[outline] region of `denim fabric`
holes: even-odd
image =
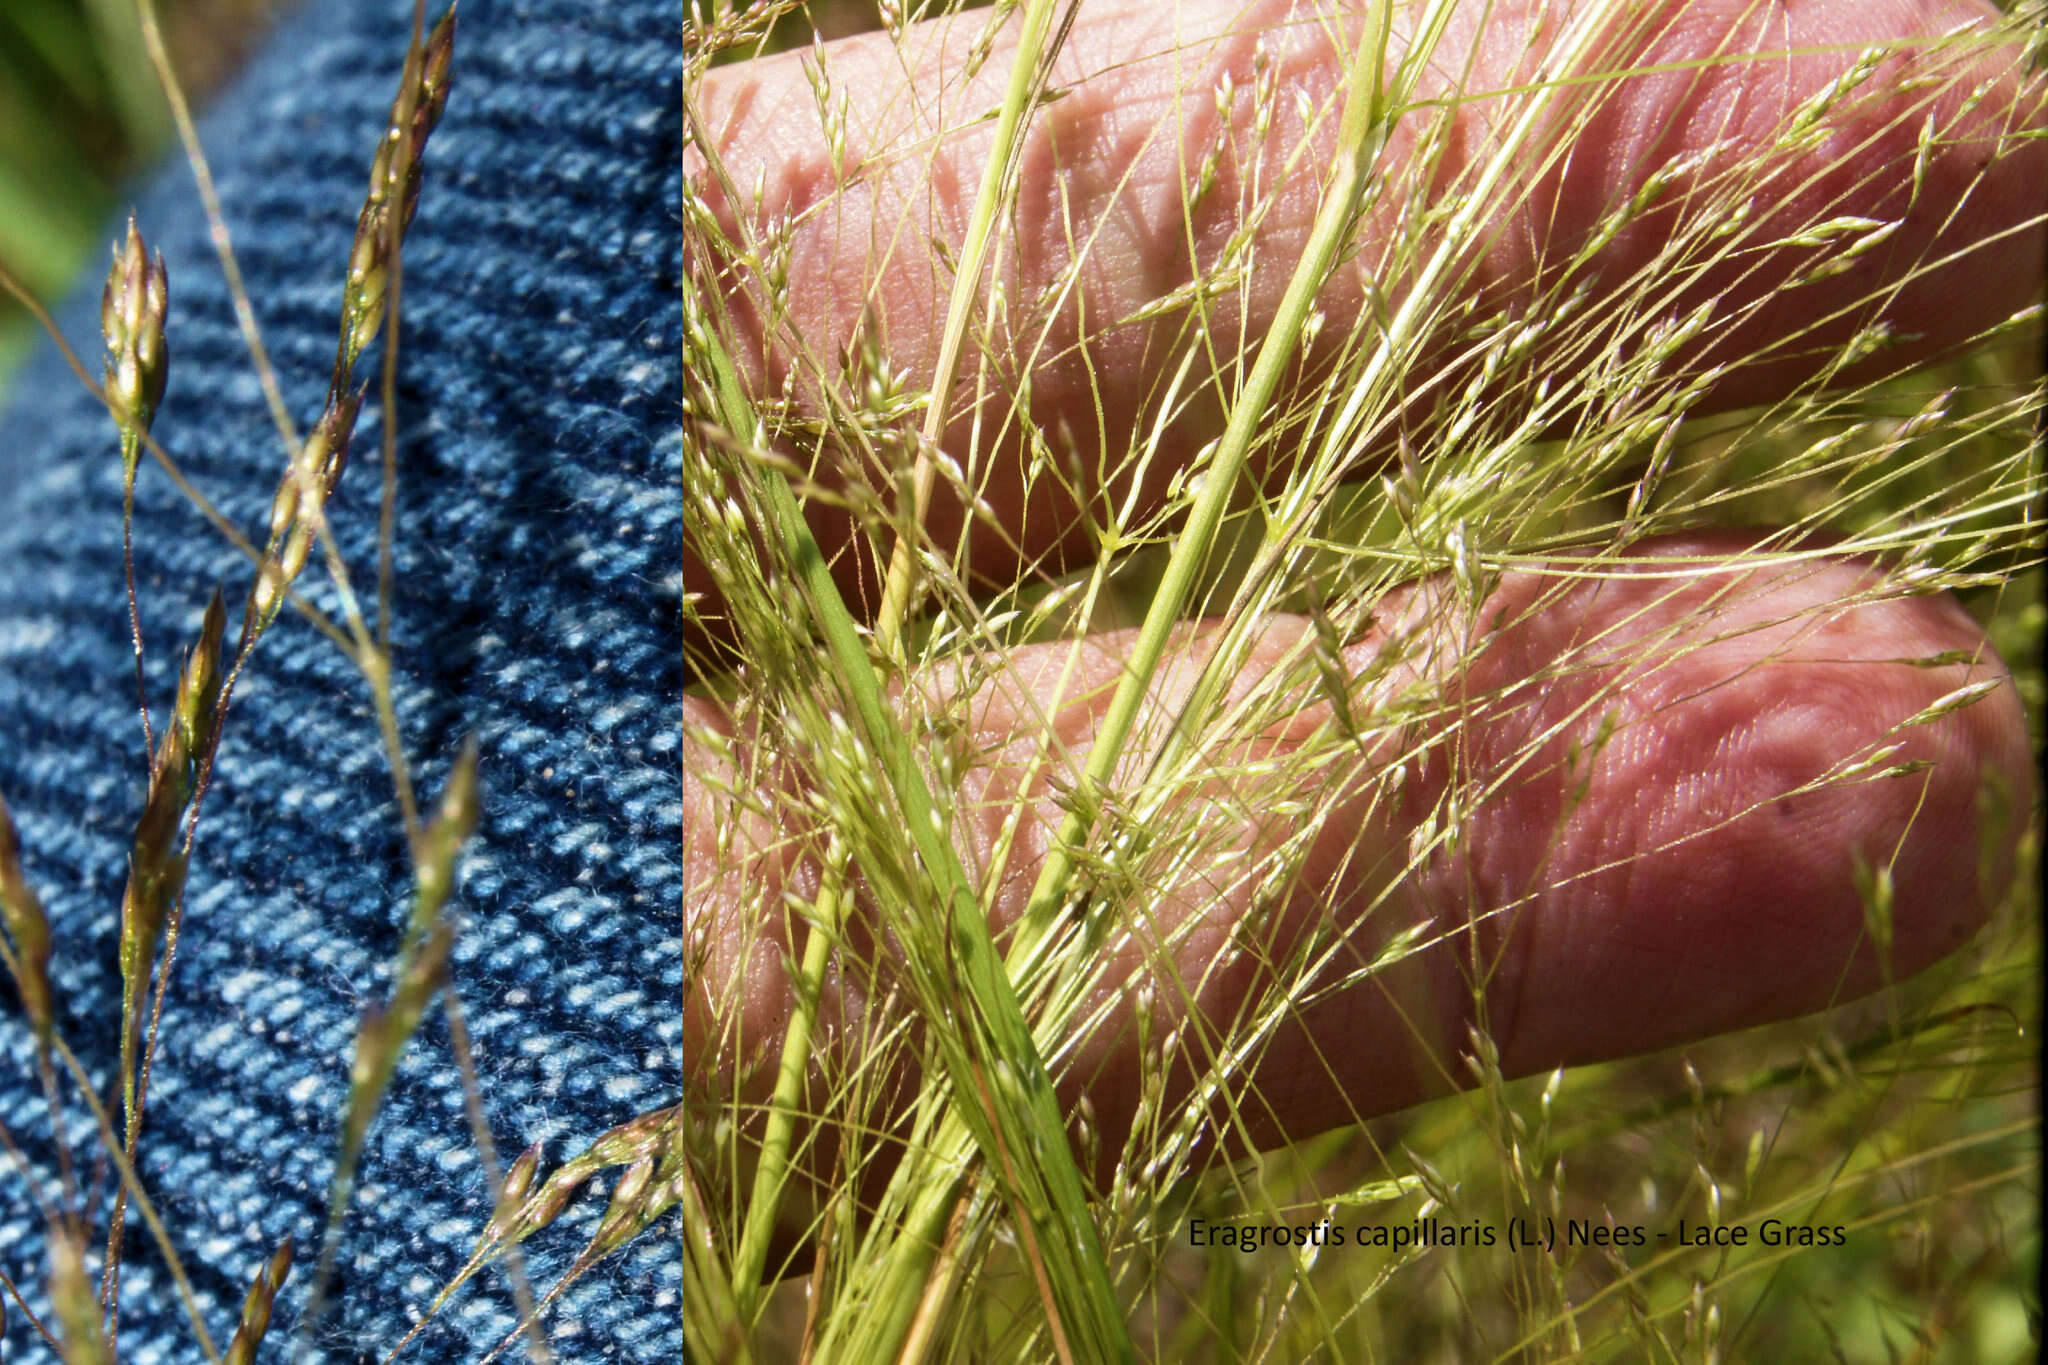
[[[646,0],[463,0],[452,100],[428,151],[424,194],[406,252],[394,637],[401,726],[425,798],[438,793],[463,734],[474,731],[482,753],[483,818],[458,892],[464,920],[453,964],[501,1164],[539,1138],[550,1170],[608,1127],[674,1100],[679,992],[678,598],[680,55],[675,7]],[[300,1250],[262,1358],[280,1358],[307,1302],[361,1009],[385,998],[409,898],[409,865],[365,686],[332,644],[287,610],[239,686],[200,833],[142,1144],[141,1173],[174,1235],[216,1342],[226,1342],[253,1274],[286,1233]],[[25,373],[0,424],[0,782],[55,928],[60,1028],[111,1092],[117,1052],[116,914],[145,771],[121,588],[119,462],[110,422],[51,353]],[[309,5],[203,126],[249,286],[296,421],[310,423],[325,391],[346,254],[409,31],[411,0]],[[431,1012],[370,1137],[316,1359],[380,1360],[467,1256],[490,1210],[444,1019]],[[155,429],[196,483],[259,541],[283,459],[232,317],[189,174],[176,162],[138,195],[139,226],[170,262],[170,390]],[[137,573],[158,709],[216,582],[237,622],[250,568],[146,460],[136,507]],[[681,1356],[675,1226],[667,1222],[598,1266],[545,1315],[560,1360],[672,1361]],[[153,1242],[132,1219],[120,1321],[120,1358],[141,1364],[202,1359]],[[18,1002],[0,988],[0,1118],[54,1191],[51,1132]],[[380,415],[373,389],[331,517],[358,586],[374,591]],[[452,1303],[401,1359],[477,1360],[515,1325],[510,1290],[490,1271]],[[44,1220],[12,1166],[0,1180],[0,1268],[47,1312]],[[604,1176],[527,1249],[534,1282],[544,1292],[587,1244],[612,1180]],[[65,333],[98,370],[97,276],[61,315]],[[12,1311],[0,1357],[32,1360],[48,1350]],[[91,1117],[75,1102],[66,1117],[82,1172],[94,1176]],[[300,585],[338,620],[338,598],[316,558]],[[101,1167],[92,1185],[102,1214],[114,1184]]]

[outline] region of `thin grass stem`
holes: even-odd
[[[181,1301],[201,1347],[211,1365],[221,1365],[220,1355],[205,1325],[189,1275],[154,1204],[143,1187],[106,1110],[94,1090],[88,1074],[68,1045],[58,1038],[54,1045],[91,1111],[100,1132],[104,1153],[115,1167],[122,1188],[142,1216],[175,1283]],[[114,1306],[109,1304],[109,1341],[113,1339]]]
[[[1036,1225],[1042,1247],[1062,1264],[1051,1285],[1060,1297],[1043,1305],[1098,1360],[1132,1359],[1132,1347],[1107,1277],[1100,1245],[1047,1074],[991,940],[988,924],[897,720],[891,716],[868,654],[793,493],[781,472],[762,471],[760,481],[782,557],[798,576],[865,742],[877,756],[923,865],[935,904],[902,908],[937,921],[926,928],[954,959],[944,970],[960,974],[958,982],[932,976],[936,964],[910,962],[921,991],[951,995],[964,985],[959,1032],[939,1039],[960,1103],[960,1122],[985,1152],[1030,1150],[1040,1154],[1043,1164],[1010,1168],[1007,1191],[1021,1218]],[[888,1279],[915,1281],[936,1245],[914,1230],[893,1247],[876,1313],[863,1321],[862,1341],[844,1347],[830,1338],[820,1343],[820,1360],[893,1358],[908,1327],[915,1296],[889,1291]],[[750,434],[756,425],[732,362],[708,331],[703,342],[729,430]]]
[[[949,396],[974,310],[981,304],[984,267],[994,239],[998,215],[1010,199],[1018,180],[1013,171],[1022,146],[1022,136],[1079,3],[1067,0],[1066,18],[1055,34],[1051,18],[1063,0],[1023,0],[1022,27],[992,145],[960,248],[931,386],[931,397],[920,432],[912,473],[912,506],[903,510],[902,528],[890,559],[875,636],[880,652],[900,665],[899,650],[917,576],[917,530],[925,520],[937,469],[931,453],[938,449],[951,411]]]
[[[157,17],[154,0],[135,0],[135,11],[147,53],[172,114],[173,121],[198,190],[238,324],[247,347],[274,424],[288,458],[299,449],[300,440],[262,337],[241,271],[210,168],[180,80],[169,56]]]
[[[459,996],[451,982],[442,991],[441,1004],[450,1029],[451,1048],[462,1076],[465,1107],[494,1210],[503,1202],[505,1186],[481,1093],[471,1042]],[[520,1316],[529,1334],[529,1355],[536,1365],[549,1365],[553,1358],[541,1325],[521,1249],[516,1242],[506,1246],[506,1272]]]

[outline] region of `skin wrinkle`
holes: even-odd
[[[1850,672],[1843,660],[1907,657],[1946,648],[1982,646],[1974,628],[1946,601],[1902,618],[1913,629],[1882,634],[1833,625],[1786,649],[1793,657],[1819,651],[1830,663],[1780,663],[1746,670],[1726,687],[1690,695],[1675,712],[1683,722],[1641,748],[1645,772],[1616,779],[1635,790],[1658,791],[1676,753],[1699,747],[1691,735],[1747,731],[1751,758],[1713,772],[1720,799],[1709,818],[1756,803],[1757,794],[1791,790],[1849,753],[1843,734],[1881,736],[1886,723],[1902,719],[1957,682],[1953,677],[1929,687],[1920,671],[1904,667]],[[1828,826],[1841,821],[1863,831],[1868,848],[1890,850],[1910,805],[1898,794],[1913,790],[1912,779],[1800,797],[1800,834],[1760,834],[1752,817],[1694,836],[1684,862],[1645,857],[1629,875],[1656,883],[1668,894],[1685,890],[1678,877],[1689,864],[1698,883],[1720,882],[1774,852],[1790,862],[1777,878],[1756,873],[1757,887],[1780,886],[1786,904],[1825,904],[1850,936],[1860,933],[1861,907],[1846,903],[1841,883],[1828,896],[1796,894],[1796,888],[1827,884],[1809,860],[1821,849],[1843,855],[1854,842]],[[1903,873],[1936,884],[1974,883],[1973,811],[1975,764],[1950,727],[1935,726],[1907,732],[1908,754],[1944,760],[1930,781],[1947,784],[1929,804]],[[1506,960],[1600,963],[1605,945],[1578,926],[1582,917],[1610,927],[1624,922],[1613,910],[1602,914],[1589,895],[1585,910],[1536,917],[1536,941]],[[1737,957],[1723,967],[1732,982],[1751,985],[1749,1003],[1725,991],[1714,1003],[1752,1021],[1775,1005],[1769,992],[1786,986]],[[1956,912],[1949,906],[1927,916],[1916,937],[1902,917],[1900,959],[1923,962],[1953,947]],[[1670,688],[1654,674],[1619,691],[1618,703],[1633,711],[1664,706],[1657,696]],[[1745,941],[1726,917],[1743,909],[1695,900],[1694,922],[1715,925],[1723,943]],[[2017,731],[1973,751],[2010,767],[2025,746]],[[1655,1046],[1689,1024],[1657,1028],[1655,1013],[1643,1010],[1642,1046]],[[1488,841],[1483,830],[1474,840],[1514,858],[1514,839]],[[1851,995],[1875,983],[1866,962]],[[1758,724],[1749,718],[1778,709],[1779,722]],[[1954,853],[1947,866],[1931,855],[1945,849]],[[2017,726],[2016,714],[1998,720],[2007,731]],[[1519,885],[1536,879],[1524,870]]]

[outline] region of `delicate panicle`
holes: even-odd
[[[271,509],[269,537],[243,617],[241,651],[246,652],[276,618],[291,584],[302,572],[323,529],[325,504],[342,473],[365,389],[354,385],[354,365],[383,322],[392,280],[393,253],[417,206],[425,146],[446,105],[451,76],[456,10],[451,6],[416,53],[409,54],[398,97],[372,160],[369,188],[359,218],[344,286],[339,340],[326,408],[281,481]],[[335,1236],[353,1189],[354,1169],[368,1128],[392,1080],[400,1055],[442,982],[454,935],[453,921],[441,914],[452,891],[460,850],[476,823],[475,747],[469,744],[458,761],[437,817],[417,842],[415,902],[389,1003],[367,1009],[360,1027],[351,1072],[350,1093],[329,1200],[328,1226],[307,1317],[317,1320],[333,1263]]]

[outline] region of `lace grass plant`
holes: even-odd
[[[467,745],[430,813],[418,812],[396,703],[391,628],[397,466],[396,423],[402,243],[422,194],[427,144],[451,93],[456,29],[453,7],[429,28],[417,4],[396,100],[370,159],[370,185],[346,262],[339,339],[324,406],[308,431],[298,431],[258,328],[190,111],[150,0],[137,0],[134,41],[156,70],[199,188],[250,357],[287,458],[261,542],[245,539],[184,476],[175,457],[151,435],[154,414],[173,375],[166,324],[171,280],[132,219],[114,257],[101,308],[107,358],[103,384],[91,378],[23,281],[0,272],[11,297],[36,317],[111,415],[124,475],[123,542],[138,712],[151,762],[146,796],[133,838],[120,927],[119,1110],[108,1113],[89,1074],[55,1027],[50,961],[67,950],[44,913],[11,818],[0,804],[0,958],[36,1036],[63,1187],[48,1189],[3,1126],[0,1135],[47,1220],[49,1314],[38,1314],[9,1267],[0,1268],[1,1301],[66,1362],[117,1360],[127,1212],[136,1209],[182,1297],[197,1351],[210,1361],[246,1362],[302,1352],[322,1314],[364,1144],[404,1055],[430,1008],[445,1014],[467,1097],[471,1131],[491,1192],[477,1258],[427,1309],[414,1333],[384,1346],[395,1358],[486,1260],[504,1264],[520,1311],[519,1339],[532,1360],[552,1359],[540,1314],[595,1261],[653,1225],[675,1198],[655,1179],[654,1158],[669,1150],[666,1110],[634,1117],[538,1184],[540,1148],[531,1148],[500,1178],[449,960],[459,923],[452,903],[460,857],[478,819],[477,746]],[[372,699],[413,866],[414,906],[393,965],[390,1000],[367,1006],[354,1044],[347,1112],[339,1117],[325,1233],[298,1316],[297,1345],[265,1340],[274,1307],[298,1259],[288,1239],[259,1266],[226,1347],[217,1346],[180,1258],[181,1233],[163,1221],[135,1169],[147,1136],[147,1093],[188,892],[185,875],[236,687],[287,604],[343,651]],[[154,720],[145,682],[144,611],[132,563],[134,489],[145,451],[250,563],[239,632],[230,637],[223,593],[216,589],[168,712]],[[360,595],[326,518],[370,384],[357,378],[358,363],[381,334],[384,441],[375,596]],[[594,1176],[620,1170],[591,1247],[543,1297],[526,1281],[518,1244],[555,1220]],[[98,1160],[117,1172],[108,1206],[84,1197],[63,1123],[66,1085],[96,1115]],[[322,561],[343,609],[338,623],[294,590],[313,559]],[[95,1234],[105,1239],[93,1270]]]
[[[1865,601],[1955,591],[1986,623],[2040,731],[2040,300],[2027,299],[1930,369],[1871,378],[1900,338],[1823,313],[1731,354],[1766,303],[1719,307],[1778,253],[1801,253],[1780,294],[1853,274],[1898,233],[1784,170],[1886,98],[1903,48],[1864,51],[1753,146],[1728,140],[1654,172],[1510,308],[1475,307],[1474,265],[1533,178],[1560,167],[1624,77],[1637,6],[1580,5],[1524,81],[1504,91],[1456,78],[1421,98],[1422,70],[1471,71],[1440,45],[1453,7],[1427,4],[1324,21],[1352,46],[1351,74],[1331,95],[1285,89],[1270,66],[1246,87],[1181,89],[1182,107],[1218,107],[1216,143],[1181,157],[1182,235],[1204,197],[1231,183],[1242,228],[1135,316],[1158,324],[1136,435],[1098,454],[1032,418],[1040,368],[1070,363],[1096,398],[1134,383],[1056,320],[1102,313],[1087,255],[1106,227],[1061,205],[1072,263],[1038,297],[1016,291],[1018,204],[1060,186],[1024,183],[1028,129],[1071,94],[1050,73],[1074,11],[1033,3],[960,13],[959,77],[1007,61],[999,104],[923,89],[917,134],[877,150],[848,135],[848,85],[822,44],[806,60],[823,160],[855,192],[976,127],[993,129],[956,241],[928,242],[911,214],[873,226],[874,270],[909,238],[943,265],[936,339],[908,365],[870,314],[856,337],[806,334],[799,235],[842,204],[829,187],[786,208],[722,164],[731,147],[693,99],[715,67],[844,20],[793,4],[707,10],[685,44],[696,171],[684,223],[697,269],[686,297],[685,533],[705,585],[684,609],[700,678],[686,707],[700,862],[686,874],[685,1028],[699,1055],[684,1108],[685,1332],[703,1359],[1725,1359],[1757,1350],[1874,1359],[1905,1342],[1977,1358],[2026,1358],[2037,1235],[2037,815],[1988,785],[1989,830],[2024,827],[2011,891],[1966,953],[1863,1004],[1650,1058],[1507,1082],[1476,980],[1461,1095],[1248,1157],[1265,1125],[1250,1063],[1318,1001],[1432,945],[1391,929],[1373,960],[1348,965],[1341,927],[1285,915],[1319,828],[1394,817],[1402,769],[1439,761],[1453,775],[1392,866],[1355,868],[1383,916],[1402,877],[1459,851],[1514,773],[1458,772],[1458,725],[1487,704],[1444,686],[1474,646],[1452,629],[1385,625],[1386,603],[1419,593],[1436,621],[1470,620],[1510,573],[1546,572],[1545,602],[1622,571],[1626,549],[1670,532],[1772,522],[1751,566],[1860,554],[1878,566]],[[1419,1224],[1671,1223],[1748,1228],[1745,1248],[1422,1246],[1394,1235]],[[1995,27],[1913,44],[1914,194],[1972,62],[2037,40],[2043,15],[2019,5]],[[1061,1095],[1115,1001],[1140,1039],[1134,1111],[1109,1131]],[[1260,987],[1219,1022],[1183,969],[1206,897],[1249,906],[1222,956],[1258,959]],[[1132,627],[1109,679],[1056,648],[1036,695],[1008,678],[1009,660],[1105,626]],[[1193,1222],[1348,1226],[1348,1246],[1193,1247]],[[1709,399],[1770,352],[1808,361],[1792,394],[1730,411]],[[1268,262],[1255,226],[1306,177],[1320,209],[1297,254]],[[1351,316],[1320,307],[1365,215],[1388,245]],[[1034,512],[998,513],[1004,504],[1084,521],[1093,562],[1069,568],[1025,544]],[[1812,784],[1913,780],[1890,735]],[[1187,469],[1164,478],[1171,426],[1213,404],[1225,419]],[[1605,246],[1656,219],[1669,234],[1621,280],[1596,278]],[[1767,1218],[1853,1229],[1832,1251],[1761,1243]],[[1027,719],[999,757],[977,747],[988,695]],[[1258,270],[1288,281],[1262,336],[1241,326]],[[1869,934],[1889,942],[1888,872],[1862,869]],[[1025,582],[993,588],[969,547],[1011,546]],[[745,994],[763,973],[793,983],[765,1033]],[[1450,158],[1464,106],[1497,110],[1480,151]],[[914,72],[917,12],[875,14]],[[1703,647],[1671,628],[1631,645],[1644,658]],[[1983,698],[1969,687],[1913,716],[1897,733]],[[1322,719],[1286,746],[1256,744],[1315,706]],[[1087,703],[1086,753],[1053,717]],[[2041,136],[2035,107],[2002,131],[2011,147]],[[1287,832],[1243,845],[1249,812]],[[1740,70],[1753,57],[1723,50],[1695,68]],[[1572,717],[1592,724],[1618,703],[1609,690]],[[1337,156],[1318,160],[1311,134],[1335,125]],[[935,524],[934,489],[963,511]]]

